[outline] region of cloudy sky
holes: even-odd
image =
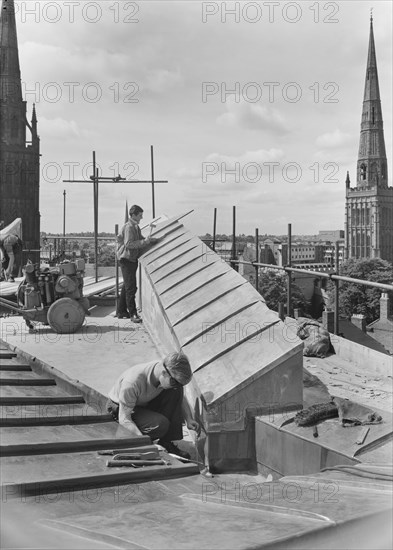
[[[348,169],[354,186],[368,43],[370,8],[373,8],[374,28],[389,172],[392,179],[392,5],[391,1],[281,2],[118,1],[114,0],[46,1],[15,1],[23,88],[29,115],[35,101],[41,140],[41,230],[62,233],[64,188],[67,194],[66,231],[93,231],[93,197],[91,184],[63,183],[64,179],[87,179],[92,173],[92,150],[96,151],[100,175],[150,180],[150,145],[154,146],[155,178],[170,182],[155,185],[156,214],[178,215],[193,209],[187,220],[187,226],[198,234],[212,233],[214,208],[217,207],[217,232],[232,233],[232,206],[237,207],[237,233],[284,234],[291,222],[293,234],[314,234],[321,230],[344,228],[345,178]],[[142,183],[101,183],[99,197],[99,231],[114,231],[114,225],[123,223],[126,199],[145,208],[145,222],[152,217],[151,185]]]

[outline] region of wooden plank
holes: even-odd
[[[33,372],[29,366],[27,366],[29,370],[5,371],[0,371],[0,380],[5,379],[13,379],[17,380],[20,379],[37,380],[41,380],[43,376],[36,374],[38,373]]]
[[[9,405],[13,406],[18,405],[55,405],[64,404],[81,403],[85,403],[84,395],[72,395],[56,396],[48,395],[50,396],[45,396],[38,394],[40,395],[32,396],[22,395],[1,397],[0,405]]]
[[[13,427],[4,427],[0,429],[0,450],[2,456],[14,456],[18,455],[58,453],[63,452],[80,452],[90,450],[95,450],[139,445],[150,444],[151,440],[146,436],[131,437],[129,432],[115,421],[101,423],[72,425]]]
[[[68,393],[56,386],[41,387],[27,386],[22,387],[14,386],[0,386],[0,399],[7,398],[32,397],[67,397],[70,395]]]
[[[31,367],[29,365],[25,364],[12,363],[10,362],[6,363],[2,361],[0,365],[0,371],[6,371],[25,372],[32,371]]]
[[[0,378],[0,386],[55,386],[57,382],[53,379],[45,378],[29,379],[25,377],[23,378],[13,378],[7,377],[9,378]]]
[[[0,360],[9,359],[11,359],[17,356],[17,354],[16,353],[9,350],[0,350]]]
[[[86,288],[83,289],[83,296],[88,298],[95,295],[110,289],[115,285],[115,278],[112,278],[105,282],[99,282],[95,284],[90,285]]]
[[[83,277],[84,284],[84,288],[86,286],[94,285],[107,282],[109,280],[113,279],[113,276],[98,277],[98,279],[97,283],[94,276]]]
[[[6,427],[11,426],[46,425],[55,423],[60,424],[91,423],[98,421],[110,421],[111,417],[106,411],[100,407],[92,407],[85,403],[47,404],[28,404],[0,405],[0,426]]]
[[[91,489],[102,486],[124,484],[173,477],[193,475],[199,473],[197,465],[191,463],[185,464],[163,452],[162,457],[171,463],[166,466],[150,466],[136,469],[132,468],[108,468],[106,464],[107,456],[99,456],[95,451],[90,452],[31,455],[27,457],[2,457],[1,464],[3,487],[3,493],[11,498],[16,497],[22,490],[24,495],[44,494],[68,490],[80,490],[84,487]],[[12,490],[7,491],[7,485],[12,484]],[[135,449],[139,447],[132,445]]]

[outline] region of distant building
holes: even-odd
[[[230,262],[232,255],[232,250],[233,246],[232,241],[215,241],[215,251],[225,262]],[[246,248],[246,243],[240,242],[236,242],[235,258],[238,259],[241,254],[242,256],[245,246]]]
[[[326,271],[326,268],[331,268],[335,263],[335,242],[314,240],[302,241],[292,242],[291,247],[291,261],[292,265],[301,266],[316,270]],[[269,238],[262,241],[260,248],[260,262],[273,265],[284,266],[288,264],[288,244],[276,238]],[[339,265],[344,260],[344,239],[338,240],[339,246]]]
[[[33,105],[31,124],[26,119],[26,103],[22,97],[21,77],[19,62],[14,0],[2,0],[0,16],[0,219],[7,225],[17,218],[22,218],[22,233],[24,249],[38,251],[27,255],[35,262],[39,260],[40,237],[39,190],[40,167],[40,143],[37,131],[37,120],[35,108]],[[27,130],[31,135],[31,140],[26,139]]]
[[[388,179],[387,160],[385,148],[382,113],[373,30],[373,21],[371,16],[370,25],[370,33],[361,125],[360,141],[357,165],[356,187],[350,188],[349,172],[346,181],[345,239],[346,257],[355,259],[368,258],[380,258],[393,262],[393,187],[388,187]]]
[[[322,244],[321,246],[323,250],[323,262],[331,265],[335,265],[336,244],[338,241],[338,260],[339,266],[345,259],[345,242],[343,238],[334,242],[327,242]]]
[[[345,238],[345,234],[344,230],[325,230],[323,231],[319,231],[318,235],[316,238],[317,240],[335,242]]]
[[[273,265],[282,266],[284,265],[282,255],[282,241],[278,239],[274,238],[268,238],[261,241],[260,246],[260,262]]]

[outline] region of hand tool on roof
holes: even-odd
[[[140,453],[120,453],[113,455],[113,460],[145,460],[149,461],[154,460],[159,460],[160,458],[153,450],[152,452]]]
[[[182,462],[192,463],[201,465],[205,467],[205,465],[204,463],[197,460],[190,459],[171,453],[166,453],[170,456]]]
[[[124,467],[122,466],[129,467],[149,466],[160,465],[165,465],[169,466],[171,463],[162,459],[154,460],[127,460],[111,459],[106,462],[107,467]]]
[[[362,430],[357,439],[356,442],[357,445],[362,445],[364,442],[367,436],[370,429],[371,428],[367,427]]]
[[[113,449],[101,450],[97,451],[97,454],[102,455],[114,455],[123,453],[136,454],[148,453],[153,452],[156,458],[159,459],[159,454],[156,445],[149,445],[141,447],[143,446],[133,448]]]

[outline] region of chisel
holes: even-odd
[[[107,461],[106,465],[109,467],[120,467],[124,466],[129,467],[147,466],[158,465],[169,465],[171,464],[161,459],[157,460],[112,460]]]

